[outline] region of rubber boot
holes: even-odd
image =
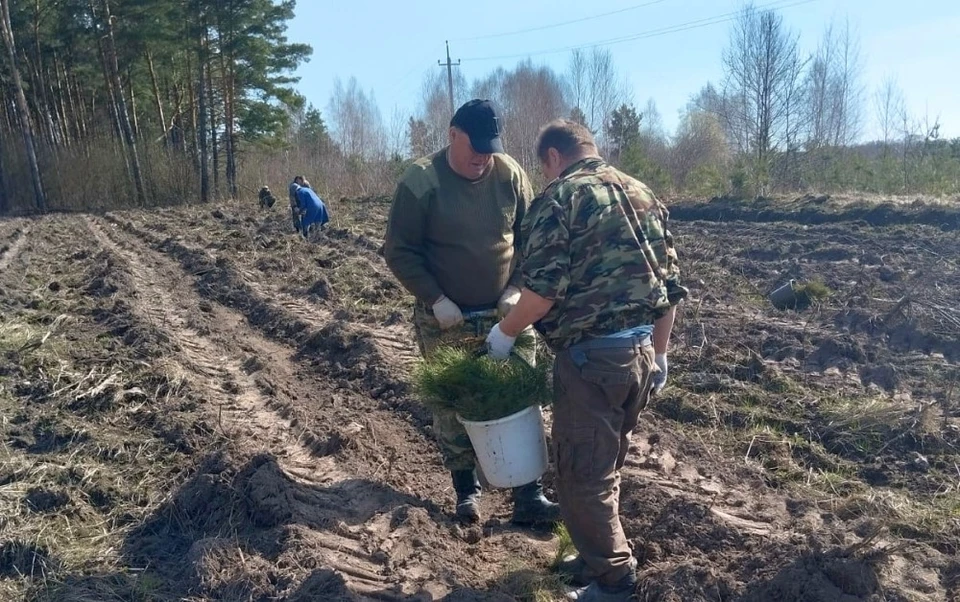
[[[456,509],[456,517],[464,522],[475,523],[480,520],[480,506],[479,502],[481,491],[481,485],[474,470],[451,471],[453,483],[457,498]]]
[[[551,502],[543,495],[542,481],[539,479],[531,483],[513,489],[514,507],[512,522],[519,525],[549,525],[561,521],[559,504]]]

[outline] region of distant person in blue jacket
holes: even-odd
[[[315,225],[322,230],[325,224],[329,222],[329,218],[327,210],[323,201],[310,186],[309,182],[305,179],[302,179],[303,184],[296,189],[296,197],[297,203],[300,213],[300,232],[306,239]]]

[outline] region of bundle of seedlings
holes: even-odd
[[[456,347],[442,347],[435,351],[417,367],[414,376],[415,387],[424,403],[432,410],[452,410],[465,420],[474,421],[496,420],[513,414],[533,405],[542,405],[550,402],[549,364],[540,361],[535,367],[513,354],[509,360],[497,360],[485,354]],[[532,338],[530,342],[518,340],[519,346],[532,345]]]

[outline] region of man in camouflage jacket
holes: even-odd
[[[620,475],[634,427],[652,392],[660,391],[666,380],[666,352],[677,304],[687,294],[679,282],[679,268],[671,234],[667,229],[667,210],[647,186],[602,161],[590,131],[575,122],[560,120],[543,127],[536,146],[546,180],[553,180],[532,204],[524,222],[524,289],[516,307],[488,334],[487,343],[493,357],[507,358],[519,332],[533,323],[555,353],[552,443],[561,514],[579,555],[564,562],[561,568],[583,587],[570,595],[572,600],[615,602],[628,600],[635,594],[635,562],[618,516]]]

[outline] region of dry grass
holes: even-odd
[[[34,312],[0,323],[0,412],[4,417],[2,432],[5,443],[0,449],[0,576],[0,600],[155,600],[150,584],[127,570],[124,549],[131,531],[172,495],[181,458],[153,429],[167,430],[165,403],[180,389],[174,376],[116,355],[109,364],[89,366],[80,358],[110,355],[99,346],[110,339],[66,337],[72,330],[90,328],[61,316],[42,326]],[[101,578],[66,579],[66,575],[106,575]]]
[[[565,586],[562,578],[557,574],[544,571],[542,567],[533,567],[517,559],[508,563],[500,576],[491,585],[491,590],[509,597],[518,602],[561,602],[566,599],[564,594]]]
[[[902,439],[907,438],[913,443],[935,440],[941,437],[940,407],[933,403],[908,403],[883,396],[875,396],[866,398],[826,397],[820,400],[819,410],[826,420],[826,426],[823,435],[831,440],[838,450],[847,450],[863,456],[879,455],[892,447],[896,449]]]
[[[59,149],[55,158],[41,152],[40,160],[49,211],[104,211],[137,206],[133,184],[127,171],[120,146],[110,137],[90,140],[83,145]],[[139,149],[147,206],[163,206],[196,201],[199,196],[199,181],[191,159],[154,145],[144,144]],[[13,167],[7,164],[9,181],[16,183],[9,192],[12,213],[33,212],[32,190],[25,166],[18,159]],[[20,173],[25,177],[12,177]]]

